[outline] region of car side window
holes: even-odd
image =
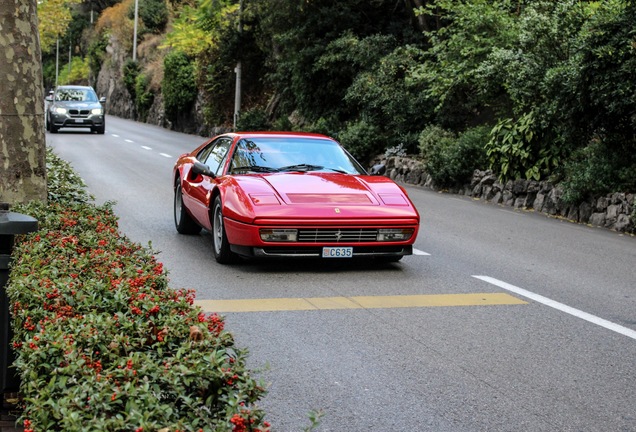
[[[222,161],[224,161],[232,142],[231,138],[221,138],[210,146],[210,150],[203,158],[199,158],[200,161],[208,166],[212,172],[217,173],[219,172],[222,166]]]

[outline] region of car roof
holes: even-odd
[[[242,132],[232,132],[223,135],[242,138],[276,137],[283,138],[310,138],[334,140],[332,138],[323,134],[304,132],[273,131],[246,131]]]
[[[56,88],[57,89],[89,89],[94,90],[93,87],[89,86],[71,85],[61,85]]]

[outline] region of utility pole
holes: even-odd
[[[59,67],[59,36],[56,41],[56,68],[55,83],[55,87],[56,89],[58,85]]]
[[[235,68],[236,77],[235,100],[234,118],[233,127],[236,132],[238,119],[239,119],[241,104],[241,70],[242,66],[241,62],[240,57]],[[239,37],[239,43],[242,43],[242,32],[243,28],[242,24],[243,6],[243,0],[240,0],[238,27]]]
[[[69,53],[68,68],[67,83],[65,84],[70,84],[71,69],[72,57],[72,43],[69,39]]]
[[[139,0],[135,0],[134,15],[134,27],[133,48],[133,61],[136,61],[137,35],[138,29],[138,4]]]

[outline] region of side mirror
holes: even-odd
[[[53,96],[51,95],[49,95],[45,97],[45,101],[49,102],[53,102]]]
[[[210,177],[214,179],[216,176],[209,168],[208,166],[198,161],[197,161],[193,163],[192,171],[194,174],[206,176]]]
[[[99,100],[99,102],[103,104],[106,103],[106,97],[101,97]]]
[[[375,164],[371,169],[370,174],[380,176],[385,174],[386,172],[386,165],[382,164]]]

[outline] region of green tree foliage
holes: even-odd
[[[355,76],[350,65],[341,71],[331,69],[325,74],[324,63],[333,61],[333,46],[328,48],[330,43],[346,35],[355,36],[361,40],[372,35],[393,35],[399,43],[420,39],[409,24],[411,16],[404,3],[385,0],[372,1],[356,0],[336,2],[329,0],[320,0],[309,2],[291,2],[284,0],[254,0],[253,10],[260,18],[261,48],[266,51],[270,73],[266,77],[280,97],[279,109],[286,113],[296,110],[310,122],[334,115],[341,121],[352,119],[356,114],[342,106],[342,101]],[[367,55],[377,55],[372,51],[367,51]],[[318,60],[327,55],[322,63]]]
[[[89,63],[87,58],[76,57],[72,57],[70,68],[67,63],[59,72],[58,82],[60,85],[67,84],[88,85]]]
[[[146,121],[149,111],[154,101],[154,93],[149,89],[150,83],[150,79],[148,75],[144,74],[140,74],[136,77],[135,84],[135,105],[137,116],[140,121]]]
[[[636,127],[636,92],[634,88],[636,84],[636,2],[627,2],[612,0],[600,3],[596,12],[586,24],[581,33],[581,60],[580,83],[585,115],[583,120],[595,134],[602,135],[604,141],[615,150],[624,150],[633,149]]]
[[[463,171],[451,154],[480,148],[458,145],[466,131],[471,143],[486,142],[481,155],[470,156],[496,172],[503,179],[522,178],[549,179],[571,185],[573,197],[597,192],[592,174],[573,177],[576,172],[596,173],[607,169],[613,181],[598,181],[610,188],[634,188],[636,108],[636,7],[633,0],[440,0],[396,2],[392,0],[298,1],[276,0],[245,0],[243,10],[239,12],[239,0],[168,0],[170,28],[161,46],[171,50],[165,65],[163,91],[169,120],[190,107],[198,91],[208,127],[229,127],[233,121],[236,64],[242,64],[242,126],[320,131],[334,136],[363,161],[394,147],[417,154],[419,133],[432,124],[453,132],[454,138],[436,150],[435,160],[454,164],[453,173]],[[109,9],[104,10],[99,23],[110,23],[111,30],[98,32],[127,43],[129,23]],[[625,155],[605,158],[587,171],[580,168],[587,155],[604,153]],[[493,132],[489,140],[470,139],[478,125]],[[128,84],[134,91],[143,84],[135,79]],[[450,173],[454,182],[462,176]],[[154,79],[149,87],[160,87]]]
[[[421,131],[422,126],[430,122],[433,116],[433,110],[419,81],[411,79],[412,70],[420,64],[424,52],[415,46],[407,45],[396,48],[375,62],[367,71],[359,73],[345,94],[345,100],[353,110],[358,112],[380,127],[380,132],[382,136],[381,145],[377,148],[368,148],[371,153],[381,153],[387,147],[403,144],[410,153],[416,153],[417,143],[417,134]]]
[[[418,9],[418,13],[432,16],[445,25],[438,29],[427,33],[431,46],[427,51],[426,60],[422,62],[414,73],[414,79],[421,80],[426,91],[437,112],[437,122],[446,128],[461,129],[471,123],[480,121],[479,117],[493,118],[492,110],[508,112],[510,104],[500,88],[487,87],[491,82],[484,82],[483,77],[478,75],[479,68],[496,49],[512,49],[515,45],[518,28],[518,18],[515,12],[517,7],[513,2],[505,0],[488,1],[484,0],[465,1],[440,0],[430,3],[428,7]]]
[[[164,30],[168,20],[168,10],[165,0],[139,0],[138,5],[138,15],[143,22],[146,29],[153,33],[158,33]]]
[[[173,22],[171,31],[167,33],[162,48],[171,48],[179,50],[191,56],[196,56],[214,45],[212,31],[212,27],[207,16],[201,9],[197,9],[186,5],[179,11],[178,15]]]
[[[46,52],[55,48],[57,40],[62,37],[73,20],[71,12],[71,5],[80,3],[83,0],[40,0],[38,3],[38,25],[40,36],[40,41],[42,52]]]
[[[235,6],[222,7],[216,15],[212,14],[213,21],[221,21],[223,25],[217,25],[214,35],[216,43],[197,57],[199,66],[198,75],[198,82],[203,91],[203,97],[207,106],[206,119],[212,125],[219,125],[230,126],[233,122],[235,89],[236,85],[235,67],[240,60],[241,66],[242,111],[264,110],[271,95],[265,88],[265,52],[258,47],[262,41],[257,29],[259,25],[258,18],[248,7],[242,15],[241,25],[242,30],[239,30],[239,9]]]
[[[459,134],[443,129],[438,126],[431,125],[425,128],[419,136],[419,147],[426,164],[428,174],[432,177],[434,184],[438,187],[453,187],[460,186],[469,182],[474,170],[483,168],[486,162],[483,148],[489,137],[489,128],[482,126],[471,128]]]
[[[124,63],[123,70],[123,83],[128,92],[134,101],[136,95],[136,81],[141,69],[139,62],[129,59]]]
[[[612,0],[593,4],[593,13],[581,30],[578,40],[580,64],[577,83],[580,97],[577,101],[581,106],[573,126],[585,132],[585,139],[565,165],[564,178],[566,198],[575,202],[600,194],[615,191],[636,191],[636,2]]]
[[[337,136],[340,143],[348,149],[354,157],[362,160],[369,155],[374,153],[376,149],[385,147],[380,128],[373,122],[363,118],[359,120],[348,122],[345,127]]]
[[[431,55],[414,76],[424,81],[431,100],[436,102],[437,122],[458,131],[471,124],[488,123],[495,126],[487,149],[491,165],[501,178],[567,178],[574,173],[580,151],[594,141],[594,149],[601,145],[612,153],[624,152],[627,158],[607,158],[601,166],[613,172],[618,184],[627,187],[629,179],[619,179],[621,173],[634,166],[634,114],[636,108],[634,85],[635,26],[633,2],[617,0],[602,2],[570,0],[558,1],[459,1],[439,0],[419,12],[438,16],[445,26],[429,33],[432,46],[426,54]],[[583,176],[567,184],[582,186]],[[612,161],[624,161],[617,166]]]
[[[103,63],[106,56],[106,48],[108,44],[108,36],[105,34],[100,34],[91,39],[89,43],[87,54],[89,61],[90,72],[93,76],[97,76]]]
[[[197,88],[195,80],[194,65],[190,58],[184,53],[180,51],[172,51],[166,55],[164,62],[164,77],[162,85],[162,91],[166,116],[172,121],[177,121],[180,113],[187,113],[190,109],[196,98],[197,94]]]
[[[517,120],[510,118],[503,119],[492,129],[490,141],[486,145],[486,153],[489,159],[490,165],[499,175],[500,181],[505,182],[511,179],[525,178],[539,180],[559,164],[559,159],[558,155],[551,153],[557,149],[540,145],[546,140],[537,132],[537,121],[534,111],[523,115]]]

